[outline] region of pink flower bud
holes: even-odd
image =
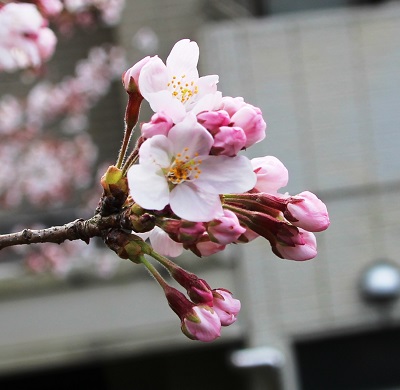
[[[220,336],[221,322],[215,311],[210,307],[206,305],[195,305],[185,297],[185,295],[178,290],[166,284],[164,288],[165,295],[172,310],[177,314],[181,321],[181,329],[184,334],[191,339],[207,342],[214,340]]]
[[[314,258],[317,254],[317,247],[316,238],[314,234],[304,230],[298,227],[299,233],[299,237],[302,244],[291,246],[289,246],[279,242],[273,248],[274,253],[281,257],[285,259],[300,261],[308,260]]]
[[[139,79],[140,72],[144,65],[150,60],[150,56],[147,56],[138,62],[122,74],[122,82],[125,89],[128,93],[134,93],[138,91],[139,89],[138,79]]]
[[[214,299],[213,304],[214,311],[216,312],[220,319],[222,326],[229,326],[237,320],[237,316],[239,312],[241,307],[241,303],[238,299],[234,299],[232,295],[228,290],[220,288],[221,289],[214,289],[213,292]]]
[[[247,243],[252,241],[260,236],[260,235],[255,232],[252,230],[246,227],[246,229],[244,233],[239,237],[236,243]]]
[[[202,236],[205,233],[206,229],[203,222],[194,222],[182,220],[181,225],[178,231],[178,236],[179,242],[181,242],[185,244],[188,243],[193,243],[198,241]]]
[[[190,250],[200,257],[205,256],[209,256],[224,250],[226,246],[221,244],[217,243],[211,241],[210,238],[206,232],[199,241],[194,245],[189,247]]]
[[[246,105],[244,101],[243,97],[235,97],[235,98],[228,96],[224,96],[222,99],[222,107],[231,117],[240,109]]]
[[[280,160],[273,156],[266,156],[264,157],[253,158],[251,161],[255,174],[256,172],[257,181],[255,187],[257,191],[269,193],[274,194],[281,188],[286,186],[288,182],[288,171],[287,169]]]
[[[142,134],[144,138],[150,138],[155,135],[162,135],[166,136],[173,125],[173,120],[162,112],[158,113],[155,113],[152,117],[150,121],[142,124],[141,129]]]
[[[206,229],[203,222],[193,222],[184,220],[170,219],[164,218],[161,223],[161,227],[171,238],[177,242],[187,245],[195,244],[202,236],[205,233]]]
[[[208,225],[207,231],[211,240],[220,244],[225,245],[229,244],[236,241],[246,230],[245,228],[241,226],[237,217],[236,214],[229,210],[223,210],[224,215],[223,216],[213,220]]]
[[[193,302],[197,304],[201,303],[207,305],[212,306],[213,302],[213,294],[210,287],[205,280],[199,278],[194,274],[187,271],[182,268],[175,265],[173,269],[170,269],[171,274],[176,281],[183,287],[186,289],[188,295]]]
[[[232,126],[241,127],[245,133],[247,138],[245,146],[247,148],[256,143],[264,139],[265,137],[266,124],[264,120],[260,109],[249,104],[247,104],[239,110],[231,117]]]
[[[234,127],[222,126],[219,130],[214,136],[214,143],[211,152],[214,155],[225,155],[231,157],[235,156],[240,150],[244,148],[247,140],[246,136],[242,128],[238,127]]]
[[[326,205],[314,194],[308,191],[303,192],[290,198],[291,200],[287,207],[291,217],[295,218],[295,222],[288,218],[293,225],[297,226],[309,231],[316,232],[322,231],[328,228],[330,222]]]
[[[220,336],[221,326],[221,322],[219,317],[215,311],[211,308],[203,305],[194,306],[190,315],[185,316],[182,320],[182,324],[181,328],[183,333],[188,337],[194,340],[200,340],[198,341],[208,342],[213,341]]]
[[[226,111],[222,110],[216,111],[204,111],[197,115],[197,121],[201,124],[214,135],[220,127],[224,126],[228,126],[231,120],[229,115]]]

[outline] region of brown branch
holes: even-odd
[[[89,244],[90,238],[103,236],[104,233],[113,228],[126,229],[133,229],[124,211],[105,217],[103,217],[98,214],[87,220],[79,219],[61,226],[54,226],[49,228],[36,230],[29,229],[25,229],[19,232],[0,235],[0,250],[7,247],[18,245],[49,242],[59,244],[67,240],[82,240]]]

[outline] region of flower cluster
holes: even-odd
[[[328,228],[329,219],[326,207],[315,195],[307,191],[295,196],[276,192],[288,182],[288,172],[279,160],[271,156],[251,160],[239,153],[265,138],[266,125],[260,109],[247,103],[240,97],[226,97],[217,90],[218,76],[214,75],[199,77],[197,66],[199,51],[197,44],[188,40],[180,40],[173,48],[165,64],[157,57],[147,57],[136,64],[123,75],[123,83],[130,97],[139,95],[147,101],[155,112],[150,121],[141,125],[141,145],[138,151],[138,164],[131,164],[127,172],[130,194],[135,202],[144,209],[154,211],[157,215],[156,229],[149,233],[150,239],[160,253],[168,254],[179,253],[179,248],[190,249],[199,256],[208,255],[224,249],[228,244],[246,242],[260,235],[268,239],[275,254],[283,258],[298,260],[306,260],[316,256],[316,241],[313,233]]]
[[[112,25],[118,22],[125,4],[125,0],[34,0],[28,1],[8,2],[0,5],[0,71],[6,71],[10,72],[27,68],[40,68],[42,64],[51,58],[54,52],[57,41],[56,35],[49,26],[50,22],[57,27],[59,31],[65,35],[72,33],[75,25],[84,26],[93,26],[101,22],[107,25]]]
[[[265,138],[266,125],[260,109],[246,102],[240,97],[223,96],[217,88],[218,75],[199,77],[197,67],[199,48],[195,42],[185,39],[175,44],[165,64],[158,56],[144,58],[123,74],[122,81],[128,96],[125,118],[125,135],[116,165],[109,168],[102,179],[104,192],[100,214],[107,216],[121,209],[127,212],[133,230],[132,234],[122,231],[111,231],[105,238],[105,243],[120,256],[145,265],[163,289],[169,304],[180,318],[183,333],[190,338],[209,342],[220,335],[220,328],[235,322],[241,303],[226,289],[213,290],[205,281],[179,267],[165,256],[176,257],[185,249],[190,250],[199,256],[206,256],[224,250],[228,244],[246,243],[261,235],[268,240],[274,253],[279,257],[294,260],[309,260],[317,255],[315,232],[323,231],[330,225],[326,205],[308,190],[294,196],[277,192],[288,183],[288,171],[278,159],[272,156],[249,159],[242,152]],[[127,149],[133,129],[138,121],[139,108],[144,99],[148,102],[154,113],[149,122],[141,123],[141,134],[131,154],[127,156]],[[167,269],[172,277],[185,289],[188,297],[167,283],[144,255],[150,255]]]
[[[156,276],[164,290],[165,295],[170,306],[180,319],[182,332],[191,339],[205,342],[212,341],[219,337],[221,332],[221,327],[225,327],[233,324],[236,320],[241,307],[240,301],[232,296],[231,292],[222,288],[212,289],[205,280],[199,278],[194,274],[187,271],[165,258],[158,256],[157,258],[170,273],[173,278],[185,289],[190,300],[181,292],[168,284],[157,275]]]

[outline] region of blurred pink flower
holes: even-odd
[[[52,56],[57,40],[52,30],[46,27],[46,21],[39,12],[35,5],[24,3],[9,3],[0,8],[0,70],[12,71],[29,67],[38,67]]]

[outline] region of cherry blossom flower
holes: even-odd
[[[184,121],[176,125],[169,131],[168,136],[157,135],[145,141],[142,145],[139,152],[140,159],[138,165],[132,165],[127,174],[131,196],[142,207],[146,209],[161,210],[169,204],[173,212],[178,216],[189,221],[200,222],[207,222],[223,214],[219,194],[242,192],[249,190],[254,186],[256,179],[249,160],[244,156],[229,157],[225,156],[210,156],[209,152],[213,144],[213,139],[209,132],[197,122],[194,115],[187,115]]]
[[[139,78],[139,88],[143,96],[149,103],[154,112],[163,112],[172,118],[174,123],[178,123],[185,117],[186,113],[194,108],[199,102],[202,106],[202,111],[207,108],[203,106],[205,101],[209,102],[211,106],[207,109],[213,109],[213,100],[206,97],[210,94],[215,94],[217,91],[218,75],[214,75],[199,77],[197,66],[199,55],[199,49],[197,43],[187,39],[183,39],[175,44],[164,65],[160,58],[156,56],[152,57],[142,69]]]
[[[12,71],[23,68],[32,67],[39,67],[42,63],[50,58],[54,51],[57,40],[53,31],[46,27],[46,23],[36,7],[32,4],[20,3],[9,3],[0,8],[0,70]]]

